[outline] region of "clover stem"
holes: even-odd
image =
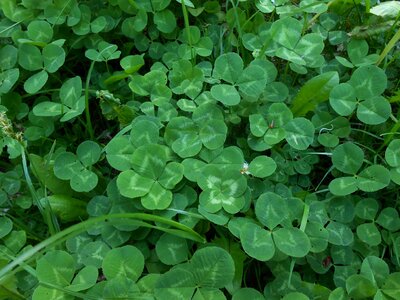
[[[53,213],[46,197],[45,200],[44,207],[42,204],[33,185],[28,169],[26,156],[27,150],[21,143],[21,150],[22,165],[25,178],[34,203],[38,207],[39,211],[43,217],[43,218],[49,229],[50,234],[53,235],[60,231],[59,225],[56,217]]]
[[[185,27],[187,35],[187,37],[191,52],[191,56],[192,64],[193,66],[195,63],[195,54],[194,56],[191,34],[189,20],[188,14],[185,3],[185,0],[182,0],[181,3],[182,7],[182,11],[184,19]]]
[[[89,87],[91,75],[94,67],[95,61],[92,61],[90,66],[86,80],[85,93],[85,106],[86,124],[86,128],[88,132],[91,139],[92,140],[94,140],[94,134],[91,119],[89,105]]]
[[[230,0],[234,12],[235,20],[237,28],[236,28],[238,32],[239,39],[238,40],[238,51],[243,53],[241,44],[242,42],[242,29],[240,23],[239,16],[237,10],[237,5],[232,1],[234,0]],[[243,56],[244,58],[244,55]]]

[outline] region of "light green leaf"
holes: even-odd
[[[361,275],[356,274],[351,276],[346,280],[346,289],[350,297],[354,299],[366,299],[375,295],[377,288],[370,280],[365,277]]]
[[[365,100],[372,97],[377,96],[383,93],[387,86],[387,79],[386,75],[384,71],[378,67],[373,65],[367,66],[362,66],[356,69],[353,73],[348,83],[354,87],[355,91],[355,96],[361,100]]]
[[[322,74],[314,77],[305,83],[300,90],[294,99],[291,106],[291,110],[295,116],[302,116],[306,115],[310,111],[314,111],[317,105],[327,100],[331,91],[335,86],[339,84],[339,76],[337,72],[331,71]],[[285,31],[290,31],[286,29]]]
[[[240,103],[240,96],[235,87],[232,86],[227,84],[217,84],[219,85],[214,85],[211,89],[211,94],[214,98],[222,103],[227,106],[232,106],[236,105]]]
[[[64,251],[58,250],[54,250],[47,253],[41,258],[37,261],[36,271],[38,280],[44,282],[53,284],[65,287],[69,285],[72,279],[75,272],[75,263],[73,257],[68,253]]]
[[[267,177],[273,174],[276,170],[277,166],[275,162],[272,158],[265,156],[257,156],[249,165],[249,171],[253,176],[263,178]]]
[[[256,224],[248,222],[241,228],[240,235],[240,240],[244,250],[249,256],[254,258],[260,261],[268,261],[274,256],[275,252],[275,248],[271,233],[265,230]]]
[[[390,181],[390,172],[386,168],[381,165],[371,165],[358,174],[357,179],[357,185],[360,190],[367,192],[374,192],[382,189],[389,185]]]
[[[35,105],[33,109],[33,113],[37,116],[47,117],[50,116],[58,116],[65,112],[66,107],[60,103],[54,102],[45,101],[43,102],[38,103],[40,104]]]
[[[65,287],[69,290],[77,292],[78,291],[86,290],[90,288],[95,285],[98,278],[98,270],[96,267],[92,266],[87,266],[82,269],[79,272],[74,278],[71,285],[67,287]]]
[[[347,142],[336,147],[332,153],[332,160],[333,166],[339,170],[344,173],[350,174],[354,174],[358,172],[363,163],[364,157],[364,153],[360,147],[351,142]]]
[[[236,53],[230,52],[231,53],[226,53],[219,56],[215,61],[215,65],[213,75],[214,78],[221,79],[228,82],[232,84],[236,83],[240,76],[243,70],[243,62],[240,56]]]
[[[135,172],[131,170],[126,170],[119,174],[117,178],[117,185],[120,192],[123,196],[130,198],[135,198],[143,196],[147,194],[150,190],[154,182],[152,179],[141,176]]]
[[[151,187],[148,193],[144,196],[142,198],[141,202],[143,206],[147,209],[152,210],[158,209],[159,210],[163,210],[165,209],[171,204],[172,200],[172,193],[169,189],[168,191],[159,184],[161,183],[155,182]]]
[[[55,44],[49,44],[44,47],[42,51],[44,67],[47,72],[52,73],[56,72],[60,67],[62,67],[65,61],[65,56],[66,58],[65,52],[63,48]]]
[[[24,89],[27,93],[32,94],[33,94],[39,91],[46,83],[48,79],[48,73],[44,70],[41,71],[33,75],[26,80],[24,84]]]
[[[364,123],[370,125],[376,125],[384,123],[390,116],[391,112],[391,106],[389,102],[385,98],[381,96],[376,96],[368,99],[363,101],[358,105],[357,114],[358,119]]]
[[[176,20],[175,16],[173,12],[167,9],[154,13],[153,19],[154,23],[159,31],[165,33],[171,33],[176,27]]]
[[[290,256],[295,257],[303,257],[308,254],[311,248],[311,244],[309,238],[304,232],[297,228],[281,228],[273,232],[273,237],[277,248],[284,253]]]
[[[381,242],[381,235],[378,229],[374,223],[366,223],[359,225],[357,228],[357,235],[361,241],[362,241],[367,244],[372,246],[376,246],[380,244]]]
[[[282,197],[277,194],[271,192],[267,192],[262,194],[257,200],[255,207],[255,212],[258,220],[270,230],[273,230],[277,225],[281,224],[284,219],[287,218],[287,209],[288,211],[287,205],[285,201]]]
[[[329,102],[332,107],[339,115],[344,116],[348,116],[353,112],[357,105],[357,101],[354,88],[348,83],[342,83],[332,88],[329,97]]]
[[[129,245],[118,248],[112,249],[106,254],[102,263],[102,269],[104,274],[108,280],[113,279],[111,278],[125,277],[135,281],[139,278],[144,268],[144,257],[140,250],[133,246]]]
[[[307,119],[300,117],[301,118],[296,118],[289,122],[284,127],[287,133],[286,139],[290,146],[298,150],[303,150],[307,149],[314,139],[314,127],[312,123]]]

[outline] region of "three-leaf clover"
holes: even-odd
[[[131,169],[126,170],[119,174],[117,180],[117,186],[123,196],[130,198],[141,198],[141,202],[144,207],[148,209],[164,209],[168,207],[172,200],[172,194],[171,190],[183,178],[183,167],[180,163],[172,161],[169,148],[165,146],[154,144],[148,144],[139,147],[134,151],[130,158],[130,163]]]
[[[98,182],[98,175],[91,170],[93,165],[99,161],[101,153],[101,147],[96,143],[92,141],[83,141],[77,148],[76,154],[69,152],[63,152],[56,157],[54,164],[54,173],[59,179],[70,180],[70,184],[72,189],[78,192],[88,192],[94,189]]]

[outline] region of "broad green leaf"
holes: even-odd
[[[367,66],[362,66],[356,69],[353,73],[348,83],[353,86],[355,90],[355,94],[358,99],[363,100],[376,96],[378,96],[383,93],[387,86],[387,79],[386,75],[384,71],[378,67],[373,65]]]
[[[131,157],[135,149],[127,136],[119,136],[114,138],[107,144],[106,148],[106,156],[107,160],[111,167],[120,171],[125,171],[130,169],[131,161]]]
[[[66,287],[68,290],[75,291],[79,291],[86,290],[90,288],[95,285],[98,278],[98,270],[96,267],[92,266],[87,266],[82,269],[79,272],[74,278],[70,286]]]
[[[269,125],[261,114],[253,114],[249,116],[250,128],[252,134],[257,137],[262,137],[265,133],[269,127]]]
[[[8,93],[17,81],[19,77],[20,73],[19,69],[15,68],[13,69],[5,70],[4,72],[0,73],[0,82],[2,83],[0,86],[0,93],[3,94]]]
[[[385,158],[387,163],[392,167],[396,167],[400,166],[400,139],[395,139],[390,142],[385,151]]]
[[[309,221],[306,227],[305,232],[310,240],[311,248],[310,247],[310,252],[319,253],[325,250],[328,246],[328,241],[329,233],[324,227],[321,223],[313,221]]]
[[[107,25],[107,19],[103,16],[99,16],[91,22],[90,26],[93,33],[98,33],[104,30],[104,29]]]
[[[367,278],[377,286],[380,287],[384,284],[390,272],[387,263],[382,259],[378,257],[374,256],[368,256],[363,260],[360,271],[360,274],[366,277]]]
[[[267,177],[273,174],[276,170],[277,166],[274,160],[271,158],[267,156],[257,156],[257,157],[253,159],[249,165],[249,171],[253,176],[263,178]]]
[[[56,157],[54,164],[54,174],[59,178],[65,180],[69,180],[83,169],[83,167],[74,154],[69,152],[65,152],[60,154]]]
[[[211,150],[219,149],[224,143],[226,139],[227,135],[228,129],[225,123],[221,120],[209,120],[204,124],[200,127],[199,134],[200,139],[205,147]]]
[[[172,200],[172,191],[168,190],[161,186],[161,184],[157,182],[155,182],[151,187],[148,193],[142,197],[141,203],[146,209],[153,210],[157,209],[159,210],[163,210],[167,208],[171,204]]]
[[[263,95],[267,101],[271,102],[282,102],[286,100],[289,94],[289,92],[288,88],[284,83],[280,82],[273,82],[266,85]]]
[[[131,158],[131,163],[134,170],[139,174],[144,177],[149,178],[156,180],[161,174],[169,158],[169,151],[170,151],[168,147],[155,144],[148,144],[139,147],[135,150]]]
[[[164,188],[169,189],[173,189],[177,183],[178,183],[182,180],[184,169],[183,165],[179,163],[175,162],[171,162],[167,164],[162,173],[158,179],[158,181]]]
[[[339,115],[344,116],[348,116],[353,112],[357,105],[357,101],[354,88],[348,83],[341,83],[341,84],[334,86],[331,91],[329,95],[329,102],[332,107]]]
[[[400,3],[396,1],[387,1],[385,2],[377,3],[377,5],[376,5],[370,9],[370,13],[384,18],[396,18],[400,11]]]
[[[275,252],[275,246],[270,232],[265,230],[258,225],[253,223],[247,223],[241,228],[240,235],[240,240],[244,250],[249,256],[261,261],[268,261],[274,256]]]
[[[155,123],[145,119],[143,119],[133,123],[131,132],[130,133],[131,140],[134,145],[138,147],[143,145],[157,143],[159,138],[159,129],[157,125]]]
[[[185,264],[184,267],[180,267],[179,265],[176,267],[171,269],[167,272],[161,275],[157,281],[154,288],[154,294],[157,300],[178,300],[191,299],[196,288],[197,279],[190,269]]]
[[[33,75],[26,80],[24,84],[24,89],[27,93],[32,94],[33,94],[39,91],[46,83],[48,79],[48,73],[44,70],[41,71]]]
[[[354,299],[365,299],[374,296],[377,290],[377,288],[370,280],[365,277],[361,275],[356,274],[351,276],[346,280],[346,289],[350,297]]]
[[[82,94],[82,81],[80,77],[79,76],[75,76],[75,77],[69,79],[64,82],[60,89],[60,96],[62,103],[70,107],[73,107],[76,101],[76,100],[80,98]]]
[[[329,184],[329,191],[333,194],[337,196],[344,196],[349,195],[353,193],[358,190],[357,183],[357,179],[354,177],[345,176],[347,177],[341,177],[333,179]]]
[[[83,169],[79,172],[74,174],[74,175],[71,179],[70,184],[72,189],[78,192],[88,192],[92,190],[97,186],[98,182],[98,176],[93,172],[87,169]]]
[[[302,29],[302,25],[300,21],[296,19],[289,17],[285,17],[287,18],[282,18],[274,22],[271,28],[272,36],[274,41],[278,43],[284,47],[290,49],[294,49],[298,42],[301,36]],[[290,28],[290,30],[287,29]]]
[[[359,103],[357,110],[357,118],[364,123],[370,125],[376,125],[384,123],[389,117],[391,113],[391,106],[389,102],[385,98],[381,96],[375,96],[368,99]]]
[[[400,272],[395,272],[391,274],[390,274],[387,279],[385,283],[382,287],[382,290],[384,294],[395,299],[399,297],[400,295]],[[399,239],[396,241],[399,242]]]
[[[1,216],[0,219],[0,238],[2,238],[11,232],[11,231],[13,227],[13,222],[8,218],[4,216]]]
[[[162,263],[169,265],[175,265],[183,262],[188,259],[189,252],[188,245],[186,240],[180,237],[165,233],[158,240],[156,244],[156,248],[155,249],[158,257]]]
[[[270,192],[268,192],[261,195],[257,200],[255,207],[255,212],[258,220],[270,230],[273,230],[277,225],[281,224],[284,219],[287,218],[287,209],[288,211],[287,205],[285,201],[282,197],[277,194]]]
[[[50,73],[54,73],[62,67],[65,61],[66,54],[63,48],[55,44],[49,44],[44,47],[42,51],[44,67],[45,70]]]
[[[284,300],[309,300],[310,298],[304,294],[299,292],[291,292],[287,294],[281,299]]]
[[[4,45],[0,50],[0,61],[1,69],[3,70],[7,70],[13,68],[17,62],[18,54],[18,49],[15,47],[11,45]]]
[[[346,225],[342,223],[332,221],[327,225],[326,229],[328,230],[329,234],[329,243],[340,246],[347,246],[351,244],[353,242],[354,238],[352,230]]]
[[[37,261],[36,271],[38,280],[48,283],[58,285],[62,287],[65,287],[69,285],[72,279],[75,272],[75,263],[73,257],[68,253],[64,251],[58,250],[54,250],[47,253],[41,258]]]
[[[235,84],[239,78],[243,70],[243,62],[240,56],[236,53],[231,52],[220,55],[215,61],[215,64],[213,74],[213,78],[221,79],[232,84]]]
[[[136,283],[132,280],[128,278],[124,277],[116,277],[106,281],[103,287],[101,297],[104,297],[106,299],[131,299],[136,297],[141,293]]]
[[[400,229],[400,219],[397,210],[391,207],[385,207],[380,213],[376,221],[377,224],[390,231],[394,232]]]
[[[301,118],[296,118],[289,122],[284,127],[287,133],[286,139],[290,146],[298,150],[303,150],[307,149],[314,139],[314,127],[312,123],[307,119],[300,117]]]
[[[87,202],[68,196],[60,194],[54,194],[40,200],[40,201],[44,207],[43,202],[47,200],[54,214],[63,222],[68,222],[75,221],[79,220],[83,218],[87,215],[86,210]]]
[[[390,172],[386,168],[381,165],[372,165],[361,171],[357,176],[357,185],[360,190],[367,192],[374,192],[382,189],[389,185],[390,181]]]
[[[362,165],[364,158],[364,153],[360,147],[351,142],[347,142],[336,147],[332,153],[332,160],[333,166],[342,172],[348,174],[356,174]]]
[[[376,246],[380,244],[381,242],[381,235],[378,229],[374,223],[363,223],[365,224],[360,224],[357,228],[357,235],[360,239],[362,241],[367,244],[372,246]]]
[[[153,19],[154,23],[159,31],[165,33],[171,33],[176,27],[176,21],[175,16],[173,12],[167,9],[164,10],[160,11],[159,11],[155,13]]]
[[[43,102],[38,103],[40,104],[35,105],[33,109],[33,113],[37,116],[45,117],[54,116],[58,116],[65,112],[66,107],[60,103],[54,102],[45,101]]]
[[[369,220],[374,220],[379,209],[379,204],[375,199],[371,198],[361,199],[356,205],[355,208],[355,212],[358,217],[362,219]]]
[[[29,71],[35,71],[43,68],[43,62],[42,55],[38,47],[28,44],[23,44],[19,47],[18,56],[18,63],[25,69]]]
[[[253,299],[251,300],[265,300],[264,296],[258,291],[256,289],[252,288],[241,288],[236,291],[235,292],[232,297],[232,300]]]
[[[214,85],[211,89],[211,94],[214,98],[222,103],[227,106],[232,106],[236,105],[240,103],[240,96],[235,87],[232,86],[227,84],[217,84],[219,85]]]
[[[240,92],[248,98],[251,99],[257,100],[263,91],[267,82],[267,73],[263,67],[255,64],[251,64],[245,68],[240,76],[237,81],[237,83]]]
[[[34,291],[32,295],[32,299],[35,300],[48,299],[73,300],[73,296],[68,295],[62,291],[51,288],[47,288],[43,286],[38,286]]]
[[[95,142],[87,140],[78,145],[76,153],[78,158],[82,163],[85,167],[86,167],[90,166],[94,164],[100,159],[101,151],[101,147]]]
[[[131,170],[126,170],[119,174],[117,178],[117,185],[120,192],[123,196],[130,198],[135,198],[143,196],[147,194],[150,190],[154,182],[154,180],[142,176]]]
[[[140,250],[133,246],[128,245],[119,248],[115,248],[111,250],[106,254],[102,263],[102,269],[104,274],[108,280],[114,278],[123,277],[128,278],[135,281],[139,278],[144,268],[144,257]]]
[[[94,266],[98,269],[102,267],[102,264],[107,253],[111,250],[110,247],[105,242],[101,241],[94,241],[88,243],[83,247],[79,253],[80,258],[82,263],[86,266]]]
[[[35,20],[30,23],[29,24],[27,28],[27,35],[29,39],[40,42],[47,43],[51,41],[53,36],[53,29],[51,25],[48,22],[39,20]]]
[[[297,228],[281,228],[273,232],[273,236],[276,247],[285,254],[294,257],[303,257],[307,255],[311,248],[311,244],[309,238],[304,232]]]
[[[209,246],[196,251],[191,259],[189,264],[196,280],[198,286],[209,288],[222,288],[228,284],[233,280],[235,269],[234,262],[230,254],[225,250],[219,247]]]
[[[310,111],[314,111],[317,106],[324,101],[328,100],[330,93],[333,88],[339,84],[339,76],[337,72],[331,71],[332,72],[327,72],[312,78],[304,84],[294,99],[291,106],[291,110],[295,116],[304,116]],[[284,31],[288,31],[287,29]]]
[[[136,73],[145,63],[143,57],[143,55],[128,55],[130,56],[126,56],[120,60],[120,64],[123,69],[124,69],[125,73],[130,74]],[[147,19],[147,14],[145,14],[146,16]]]

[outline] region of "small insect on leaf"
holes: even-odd
[[[327,256],[322,262],[323,267],[326,268],[330,267],[331,263],[332,265],[332,260],[331,256]]]

